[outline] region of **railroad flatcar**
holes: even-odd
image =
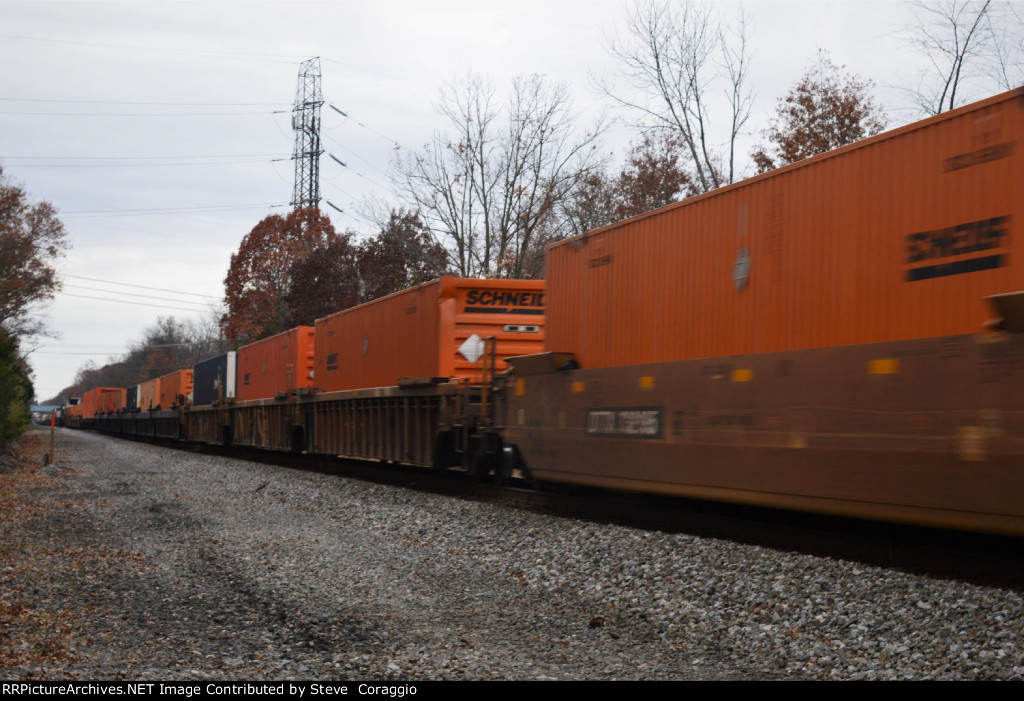
[[[236,399],[225,397],[205,405],[195,404],[182,413],[183,436],[199,442],[393,461],[425,466],[476,467],[487,472],[500,452],[500,440],[493,432],[494,396],[486,388],[505,367],[502,356],[543,351],[544,282],[531,280],[483,280],[443,277],[318,320],[315,328],[300,327],[238,350]]]

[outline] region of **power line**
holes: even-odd
[[[154,299],[160,301],[165,301],[179,303],[187,303],[201,305],[210,304],[210,302],[194,302],[141,294],[134,292],[121,292],[113,290],[76,285],[67,284],[66,287],[91,291],[127,295],[132,295],[139,298]]]
[[[422,85],[413,81],[395,75],[384,73],[352,64],[329,58],[322,58],[323,61],[379,76],[394,81],[416,88],[417,90],[408,90],[407,88],[402,91],[406,94],[413,94],[417,95],[427,102],[432,99],[430,95],[422,92],[418,89],[422,87]],[[332,75],[346,79],[354,79],[351,75],[343,72],[337,73],[332,73]]]
[[[398,141],[355,119],[332,104],[328,103],[328,107],[329,107],[346,118],[351,120],[361,127],[375,134],[393,144],[401,145]]]
[[[328,151],[328,156],[337,163],[357,176],[366,180],[378,187],[388,190],[394,190],[394,188],[379,182],[368,176],[364,175],[336,157]]]
[[[102,164],[12,164],[12,166],[20,169],[33,168],[126,168],[149,167],[187,167],[232,164],[247,164],[267,162],[265,158],[244,160],[213,161],[188,163],[136,163]]]
[[[231,154],[200,156],[196,155],[186,156],[9,156],[4,156],[5,160],[15,159],[36,160],[165,160],[188,159],[227,158],[269,158],[286,157],[286,154],[276,153],[269,154]]]
[[[191,51],[178,48],[172,49],[163,49],[155,47],[135,47],[102,43],[34,37],[21,35],[0,34],[0,37],[32,41],[78,45],[129,51],[137,51],[155,53],[169,53],[176,56],[181,55],[214,56],[239,60],[250,60],[259,62],[294,63],[296,58],[278,54],[242,53],[207,51]]]
[[[104,348],[109,350],[105,351],[109,353],[119,352],[123,352],[127,350],[132,350],[127,346],[119,346],[87,344],[68,343],[57,346],[47,344],[39,347],[41,348],[62,347],[73,347]],[[147,344],[141,349],[172,347],[181,347],[191,345],[188,343],[171,343],[169,344]]]
[[[213,103],[189,102],[149,102],[115,101],[74,100],[54,99],[23,98],[0,97],[0,101],[35,102],[69,104],[94,104],[136,106],[271,106],[278,107],[287,105],[287,103],[275,102],[235,102]]]
[[[411,85],[417,85],[417,84],[397,76],[364,68],[360,66],[325,57],[322,60],[326,62],[335,64],[375,75]]]
[[[124,304],[129,304],[137,306],[143,306],[151,308],[157,308],[168,309],[191,312],[202,312],[207,310],[172,307],[164,305],[158,305],[115,299],[111,298],[95,297],[62,292],[57,292],[57,294],[70,297],[75,297],[102,301],[117,302]]]
[[[209,112],[187,113],[89,113],[45,112],[1,111],[0,115],[56,116],[91,117],[171,117],[194,116],[231,116],[254,115],[268,115],[267,111],[241,112]]]
[[[47,351],[33,351],[32,355],[51,355],[74,356],[93,356],[93,357],[114,355],[118,354],[127,353],[127,351],[88,352],[69,352]]]
[[[195,293],[153,287],[119,282],[88,277],[69,275],[66,274],[62,276],[65,278],[77,279],[135,288],[144,289],[152,291],[160,291],[192,296],[202,297],[214,299],[222,299],[211,295],[206,295]]]
[[[251,204],[199,206],[194,207],[172,208],[133,209],[121,210],[88,210],[61,212],[61,217],[74,216],[103,215],[135,214],[139,213],[154,214],[160,214],[188,212],[224,211],[270,207],[282,207],[287,205],[281,203],[255,203]]]
[[[380,168],[372,162],[358,154],[358,153],[344,144],[339,140],[328,134],[326,138],[332,141],[339,147],[347,151],[355,157],[387,177],[390,177],[390,173]]]

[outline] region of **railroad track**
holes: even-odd
[[[324,473],[458,498],[487,502],[562,517],[707,538],[717,538],[745,544],[896,569],[928,576],[1024,591],[1024,539],[788,511],[654,495],[551,485],[552,489],[537,490],[532,481],[518,477],[505,486],[481,482],[468,473],[455,470],[429,470],[414,466],[241,448],[229,448],[156,439],[127,438],[159,443],[170,448]]]

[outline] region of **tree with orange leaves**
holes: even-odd
[[[229,271],[225,279],[225,300],[228,310],[220,322],[226,337],[233,343],[246,343],[286,330],[290,314],[287,299],[293,288],[292,270],[295,263],[306,259],[316,250],[327,246],[339,236],[328,217],[315,208],[297,208],[286,217],[272,215],[263,219],[243,239],[237,252],[232,256]]]
[[[820,50],[815,64],[809,67],[799,82],[778,103],[776,115],[765,132],[769,144],[760,146],[751,155],[759,173],[764,172],[844,146],[881,132],[885,127],[887,119],[884,109],[870,97],[871,82],[843,72],[843,68],[835,66],[826,51]]]

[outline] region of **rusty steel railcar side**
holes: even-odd
[[[509,388],[506,437],[536,479],[938,526],[1024,536],[1024,334],[994,333],[606,368],[576,369],[560,360],[561,370],[536,369],[537,359],[511,359],[517,373]]]
[[[224,403],[188,407],[184,413],[185,428],[187,440],[214,445],[230,445],[232,441],[231,428],[231,410],[228,404]]]
[[[237,402],[230,407],[231,421],[231,445],[243,446],[278,451],[290,451],[302,447],[296,443],[295,433],[292,429],[292,403],[284,399],[262,399]]]
[[[472,467],[479,457],[476,445],[481,414],[481,388],[462,383],[427,383],[327,393],[289,393],[286,397],[186,408],[184,415],[188,441],[248,447],[274,451],[301,452],[334,457],[381,461],[428,467]]]
[[[305,399],[300,403],[308,452],[348,458],[369,459],[429,467],[452,467],[468,462],[469,443],[475,433],[479,406],[479,389],[456,383],[411,385],[326,393]]]

